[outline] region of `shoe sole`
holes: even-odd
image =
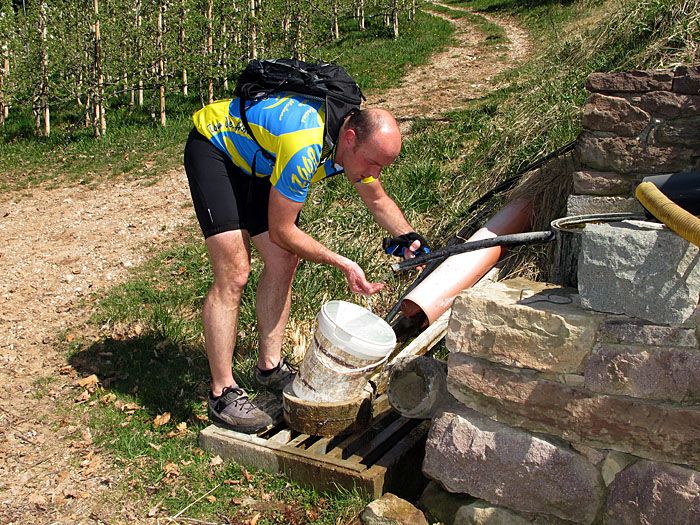
[[[269,418],[269,422],[259,425],[233,425],[223,420],[215,415],[210,411],[209,413],[209,417],[214,424],[221,427],[231,430],[243,433],[250,434],[255,433],[266,428],[272,424],[272,420],[273,419]]]

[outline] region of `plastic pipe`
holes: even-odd
[[[401,303],[401,309],[407,318],[417,318],[424,314],[430,325],[444,312],[451,307],[456,296],[463,290],[472,286],[482,278],[498,261],[506,248],[497,246],[451,256],[436,268],[432,273],[407,295]],[[516,200],[504,207],[479,230],[467,240],[468,242],[521,232],[529,227],[532,205],[531,201]]]
[[[700,247],[700,220],[679,206],[668,198],[657,186],[650,182],[642,182],[637,188],[635,193],[637,198],[644,207],[663,223],[679,235],[693,244]]]

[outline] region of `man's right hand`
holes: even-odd
[[[384,283],[370,283],[366,278],[363,270],[358,264],[348,259],[346,265],[341,269],[345,275],[351,290],[354,293],[369,295],[376,293],[384,287]]]

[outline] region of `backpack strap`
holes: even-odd
[[[245,99],[239,97],[240,106],[240,110],[241,120],[247,132],[256,144],[258,146],[259,150],[266,159],[270,161],[275,161],[276,157],[271,153],[260,145],[253,132],[245,113]],[[256,172],[255,168],[257,155],[258,151],[254,156],[251,168],[252,168],[252,176],[256,176]]]

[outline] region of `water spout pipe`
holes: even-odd
[[[463,290],[472,286],[482,278],[498,261],[507,248],[500,246],[496,246],[451,256],[441,263],[432,273],[407,295],[401,303],[401,309],[407,318],[420,318],[423,314],[430,325],[451,306],[456,296]],[[479,230],[466,241],[469,242],[522,232],[530,226],[532,202],[523,200],[517,200],[510,203],[503,208]]]

